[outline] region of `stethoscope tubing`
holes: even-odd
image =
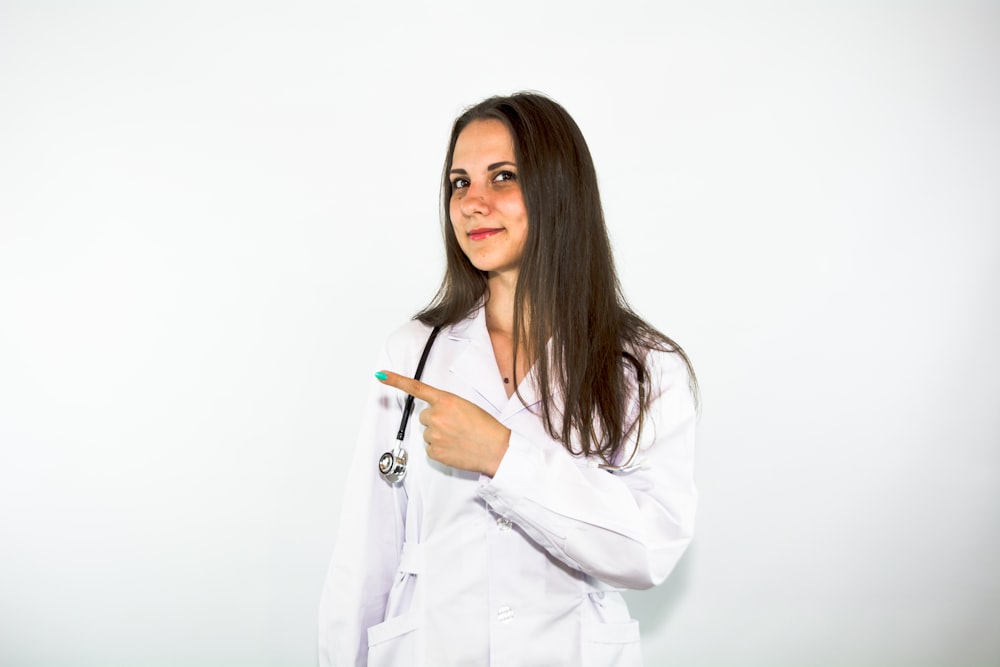
[[[432,346],[441,328],[440,326],[435,326],[431,332],[422,353],[413,379],[419,381],[421,376]],[[408,394],[404,406],[402,417],[396,438],[401,444],[404,439],[406,427],[413,408],[415,399],[413,395]]]

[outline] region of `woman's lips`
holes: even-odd
[[[471,241],[480,241],[499,233],[504,230],[501,228],[476,228],[467,233]]]

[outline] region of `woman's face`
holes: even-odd
[[[473,121],[462,130],[456,142],[449,174],[453,188],[449,207],[450,219],[459,245],[475,267],[490,274],[511,273],[515,275],[520,263],[528,231],[528,218],[518,180],[518,167],[515,161],[512,137],[504,124],[496,119]]]

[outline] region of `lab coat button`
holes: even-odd
[[[513,620],[514,614],[513,609],[508,606],[502,606],[498,611],[498,618],[501,623],[505,624],[509,624]]]
[[[497,520],[497,524],[499,531],[504,532],[510,530],[512,523],[510,520],[504,517],[499,517]]]

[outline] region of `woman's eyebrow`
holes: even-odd
[[[506,165],[509,165],[515,167],[517,166],[515,162],[507,161],[502,161],[487,165],[487,171],[491,171]],[[453,168],[448,172],[454,174],[467,175],[467,171],[463,169],[459,168]]]

